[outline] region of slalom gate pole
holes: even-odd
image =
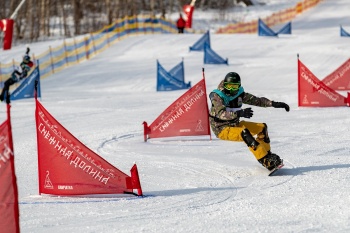
[[[204,80],[204,85],[206,88],[205,77],[205,71],[203,66],[202,71],[202,76]],[[210,131],[211,133],[210,129],[210,125],[209,123],[207,124],[208,126],[208,130],[207,128],[210,138],[211,141],[212,139],[212,137]],[[209,122],[209,111],[208,104],[206,105],[208,116],[208,120]],[[205,87],[205,94],[207,97],[206,89]]]

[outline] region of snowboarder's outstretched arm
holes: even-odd
[[[272,107],[277,108],[284,108],[288,113],[290,109],[289,107],[290,106],[283,102],[276,102],[272,101]]]
[[[278,102],[272,101],[264,97],[258,97],[246,92],[243,99],[243,103],[260,107],[269,107],[280,108],[284,108],[288,113],[290,109],[289,107],[286,103],[282,102]]]

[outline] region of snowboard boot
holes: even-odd
[[[269,151],[267,155],[262,158],[258,160],[262,165],[270,171],[282,164],[283,162],[278,155],[274,154]]]

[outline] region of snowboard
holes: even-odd
[[[278,169],[279,171],[284,165],[282,161],[282,164],[281,164],[277,167],[270,171],[269,175],[267,176],[273,176],[277,171],[278,173]]]

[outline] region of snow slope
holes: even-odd
[[[347,0],[335,0],[321,2],[317,7],[304,13],[292,22],[293,34],[277,38],[259,37],[255,34],[211,35],[211,48],[224,58],[229,58],[229,65],[203,65],[203,52],[189,52],[189,47],[199,39],[202,35],[155,35],[132,37],[117,43],[95,58],[57,73],[41,81],[42,104],[52,115],[76,137],[112,164],[127,174],[135,161],[138,165],[141,183],[146,198],[128,197],[75,198],[38,196],[36,137],[33,100],[14,101],[11,105],[16,168],[19,191],[21,232],[44,232],[206,232],[350,232],[350,148],[348,143],[350,118],[348,107],[321,108],[298,108],[297,103],[297,53],[305,65],[321,80],[349,58],[349,38],[339,37],[339,24],[350,30],[349,15],[350,6]],[[249,120],[268,123],[272,151],[280,155],[286,164],[277,177],[269,177],[266,170],[257,162],[244,143],[229,142],[207,137],[164,139],[154,139],[144,144],[142,121],[150,123],[185,91],[156,92],[156,58],[168,70],[181,61],[183,56],[185,64],[185,81],[194,84],[201,80],[204,66],[208,93],[215,88],[228,72],[233,71],[240,73],[245,90],[256,95],[288,103],[292,109],[289,113],[281,109],[253,107],[254,117]],[[0,118],[4,120],[6,108],[2,105]],[[39,44],[32,44],[32,51],[42,49]]]

